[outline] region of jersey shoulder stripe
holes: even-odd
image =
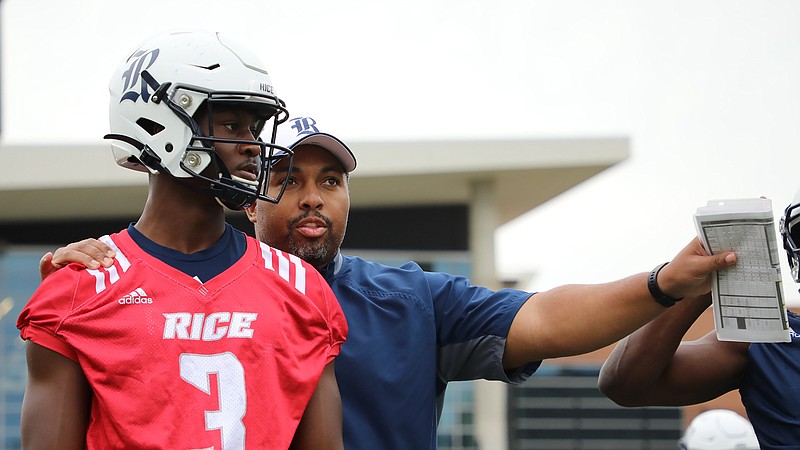
[[[270,270],[276,271],[276,266],[278,275],[286,281],[290,283],[294,282],[295,289],[304,294],[306,293],[306,269],[302,260],[293,254],[289,254],[269,246],[259,241],[260,251],[264,261],[264,267]]]
[[[109,235],[105,235],[98,239],[113,249],[116,253],[114,264],[110,268],[87,269],[87,272],[95,278],[95,292],[99,294],[116,282],[120,279],[120,270],[123,274],[129,269],[131,265],[127,257]]]

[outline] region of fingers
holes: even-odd
[[[680,256],[684,255],[688,255],[709,256],[701,241],[697,236],[677,255]]]
[[[658,283],[663,292],[676,298],[687,296],[695,296],[707,293],[711,287],[711,276],[715,271],[729,267],[736,263],[736,256],[733,252],[729,252],[712,255],[708,255],[699,240],[695,238],[685,247],[674,258],[659,274]]]
[[[100,267],[110,267],[113,263],[113,259],[116,253],[109,246],[96,239],[85,239],[85,240],[67,245],[56,250],[52,257],[52,264],[59,268],[71,263],[78,263],[92,269],[96,269]]]
[[[709,256],[698,238],[694,238],[673,260],[674,263],[679,263],[688,270],[696,272],[694,276],[702,276],[714,271],[732,266],[736,261],[736,255],[732,252],[727,252]]]
[[[46,254],[42,256],[39,263],[40,269],[44,266],[51,265],[53,256],[52,252],[47,252]]]
[[[42,281],[48,276],[54,272],[61,267],[55,267],[52,262],[53,255],[51,252],[47,252],[40,260],[39,265],[40,274],[40,278]]]

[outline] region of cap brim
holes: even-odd
[[[356,167],[356,160],[353,154],[345,144],[334,136],[326,133],[315,133],[302,137],[288,148],[293,149],[300,145],[315,145],[323,148],[335,156],[340,161],[346,173],[352,172]]]

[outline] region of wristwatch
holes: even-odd
[[[647,283],[649,292],[655,300],[655,301],[665,307],[670,307],[683,298],[684,297],[674,298],[669,296],[662,292],[657,283],[657,277],[662,268],[666,266],[669,262],[665,262],[657,266],[649,273]]]

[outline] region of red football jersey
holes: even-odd
[[[93,390],[91,418],[87,436],[87,448],[95,448],[272,449],[287,448],[325,365],[337,355],[347,333],[345,318],[329,286],[314,268],[296,257],[272,248],[249,237],[245,254],[236,264],[204,284],[142,251],[125,231],[100,239],[118,251],[114,266],[108,269],[90,270],[74,264],[47,277],[18,318],[22,338],[30,340],[79,362]]]

